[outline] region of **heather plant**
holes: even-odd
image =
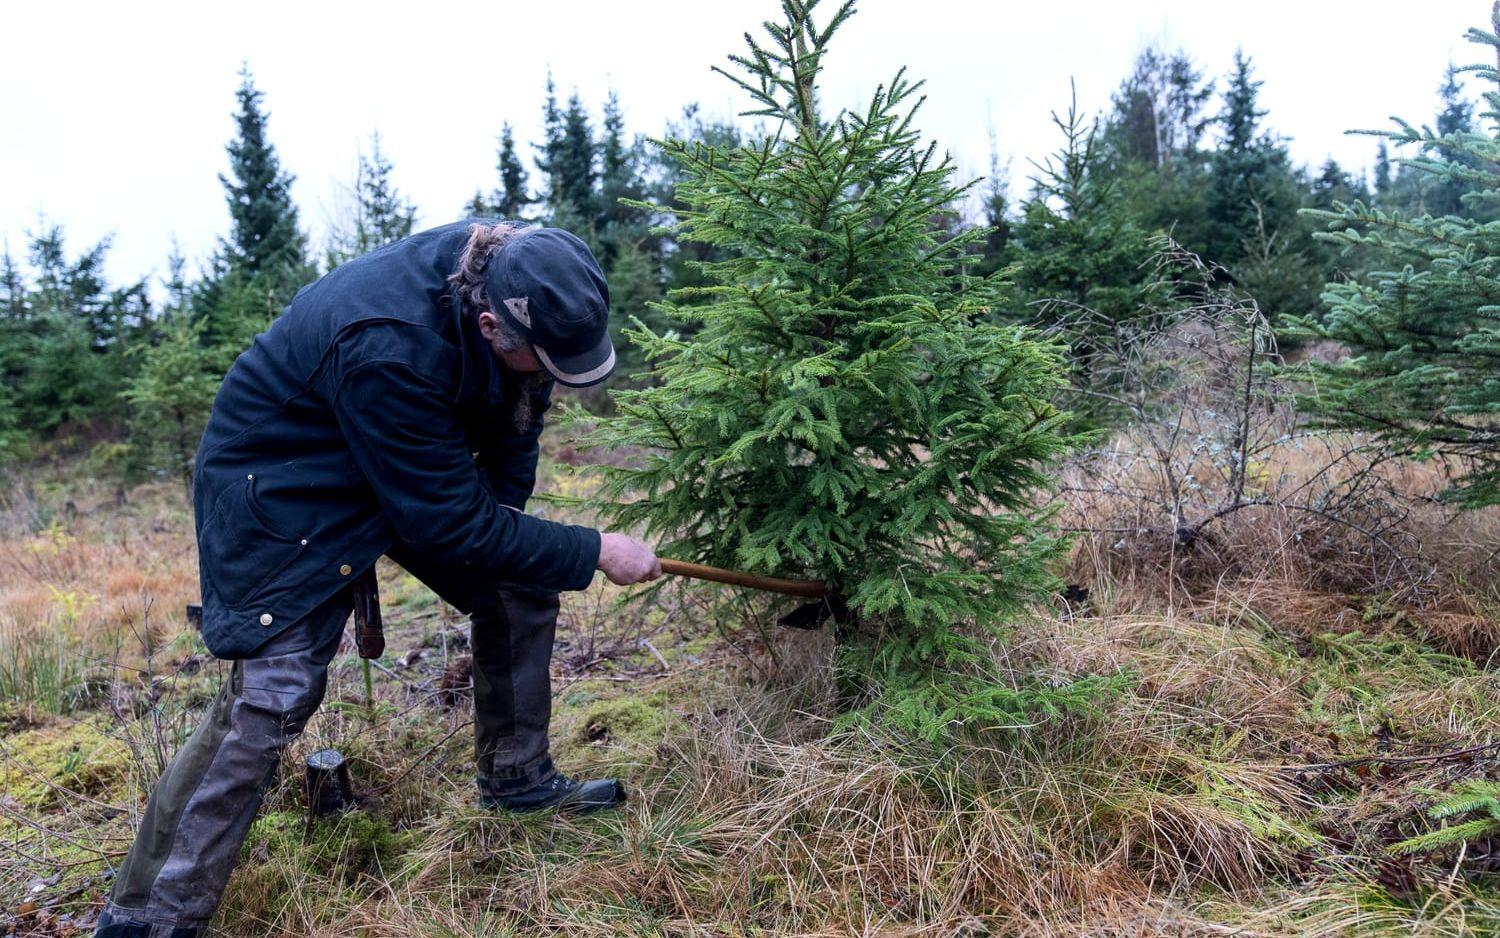
[[[599,422],[589,442],[605,448],[645,447],[644,457],[606,471],[607,513],[619,524],[640,527],[661,542],[664,555],[770,573],[823,579],[847,596],[852,619],[841,627],[840,667],[847,686],[898,724],[931,737],[957,721],[1010,722],[1018,709],[1053,708],[1082,701],[1092,684],[1069,684],[1031,692],[984,678],[991,642],[1014,616],[1053,585],[1050,565],[1061,547],[1044,510],[1051,461],[1071,444],[1051,398],[1067,379],[1058,349],[1020,328],[994,325],[989,312],[1002,283],[966,272],[984,228],[953,233],[943,225],[972,184],[955,183],[952,163],[912,127],[922,85],[899,70],[861,110],[824,114],[817,85],[831,38],[854,11],[847,1],[815,25],[816,0],[784,0],[781,19],[719,71],[750,96],[764,129],[741,144],[667,139],[658,143],[678,169],[675,237],[715,249],[697,268],[703,285],[675,290],[659,308],[675,326],[658,331],[638,322],[630,334],[646,356],[653,386],[615,393],[619,413]]]

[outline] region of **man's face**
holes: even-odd
[[[531,347],[527,345],[518,349],[508,350],[502,349],[501,335],[498,317],[492,311],[484,311],[477,316],[477,323],[481,334],[489,344],[496,357],[511,371],[524,373],[541,372],[543,367]]]

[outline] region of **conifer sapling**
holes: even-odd
[[[1313,387],[1304,404],[1330,426],[1364,432],[1393,451],[1450,459],[1459,471],[1450,498],[1472,507],[1500,504],[1500,289],[1500,221],[1494,217],[1500,191],[1500,5],[1492,6],[1491,30],[1471,29],[1466,38],[1487,47],[1497,63],[1464,67],[1490,86],[1484,94],[1486,127],[1473,130],[1451,112],[1436,132],[1396,119],[1397,131],[1355,131],[1379,135],[1400,147],[1420,148],[1420,154],[1403,160],[1401,178],[1413,176],[1435,187],[1463,187],[1456,214],[1406,213],[1357,200],[1305,213],[1329,225],[1319,236],[1352,250],[1369,251],[1378,266],[1361,279],[1327,283],[1323,296],[1327,311],[1319,320],[1309,316],[1295,323],[1302,336],[1333,340],[1351,352],[1343,361],[1309,364]]]
[[[818,80],[830,39],[854,11],[847,1],[821,27],[813,22],[817,0],[783,0],[782,17],[721,72],[752,97],[766,130],[738,145],[670,140],[657,142],[680,171],[675,235],[717,250],[698,266],[705,285],[675,290],[659,308],[683,333],[637,325],[630,333],[648,360],[655,386],[616,392],[618,413],[599,422],[588,441],[592,446],[647,448],[635,464],[605,469],[606,515],[659,540],[664,555],[774,574],[825,579],[846,595],[856,621],[841,647],[842,672],[883,704],[884,715],[931,737],[956,720],[997,719],[1016,708],[1015,689],[978,678],[991,638],[1006,620],[1052,584],[1048,570],[1060,547],[1043,510],[1050,461],[1070,444],[1051,398],[1067,375],[1056,349],[1018,328],[993,325],[988,313],[1000,283],[965,272],[985,228],[950,234],[940,226],[971,185],[954,184],[952,162],[912,128],[921,85],[899,70],[862,111],[823,117],[818,106]],[[1077,684],[1042,703],[1066,702]]]

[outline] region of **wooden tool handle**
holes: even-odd
[[[660,562],[664,573],[717,582],[815,599],[825,597],[828,592],[827,584],[820,581],[781,579],[671,559],[662,558]]]

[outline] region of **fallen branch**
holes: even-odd
[[[1373,763],[1381,763],[1397,765],[1441,761],[1472,755],[1488,751],[1500,750],[1500,740],[1481,745],[1420,756],[1385,756],[1373,754],[1334,762],[1299,765],[1277,766],[1277,770],[1298,772],[1315,771],[1325,771],[1356,767]]]

